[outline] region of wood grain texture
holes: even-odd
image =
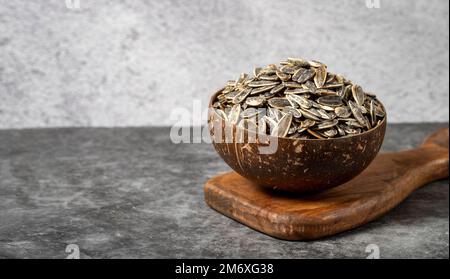
[[[449,132],[447,128],[437,131],[426,140],[423,145],[415,149],[398,152],[385,153],[378,155],[371,165],[358,176],[352,180],[340,186],[318,193],[307,195],[286,194],[281,192],[275,192],[256,185],[234,172],[225,173],[209,180],[204,187],[205,200],[209,206],[221,213],[259,231],[281,239],[292,240],[312,240],[328,236],[360,226],[381,216],[396,206],[416,189],[433,181],[448,177],[449,172],[448,165],[449,160],[448,142]]]

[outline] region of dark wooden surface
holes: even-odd
[[[285,194],[264,189],[233,172],[220,175],[209,180],[204,187],[205,199],[209,206],[226,215],[252,228],[278,238],[289,240],[308,240],[317,239],[351,229],[371,221],[381,216],[393,208],[418,188],[430,182],[448,177],[448,129],[440,129],[428,138],[426,142],[417,148],[410,150],[380,154],[364,172],[349,182],[335,188],[314,194],[306,195]]]

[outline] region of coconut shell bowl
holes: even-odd
[[[274,137],[267,135],[257,135],[258,140],[248,141],[252,132],[236,125],[231,125],[212,109],[212,105],[220,91],[217,91],[212,97],[209,104],[208,124],[214,147],[222,159],[236,172],[241,176],[260,186],[277,190],[299,193],[306,193],[322,191],[342,184],[357,176],[373,161],[380,149],[384,138],[386,127],[386,115],[380,124],[370,130],[357,134],[344,137],[327,139],[297,139],[281,137]],[[263,150],[271,148],[270,152]],[[236,140],[240,138],[245,140]]]

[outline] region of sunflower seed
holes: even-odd
[[[331,120],[332,118],[332,116],[328,114],[325,110],[321,109],[319,109],[317,110],[320,115],[320,117],[326,120]]]
[[[365,126],[361,125],[361,123],[354,119],[350,119],[352,120],[346,121],[346,125],[351,127],[360,128],[361,128]]]
[[[342,125],[337,125],[336,128],[338,132],[339,135],[341,136],[345,136],[346,134],[344,129]]]
[[[217,101],[213,103],[213,108],[220,108],[221,106],[220,102]]]
[[[316,73],[315,71],[311,69],[301,68],[295,73],[298,77],[294,78],[294,76],[291,78],[299,83],[304,83],[309,80],[313,78]]]
[[[359,108],[362,114],[366,114],[370,112],[369,111],[363,104],[363,106],[359,106]]]
[[[309,100],[303,97],[298,95],[290,94],[291,95],[286,95],[286,98],[291,101],[297,103],[300,107],[304,109],[308,109],[311,108],[312,104]]]
[[[261,81],[253,81],[248,84],[249,87],[260,87],[275,86],[279,84],[279,82],[275,81],[259,80]]]
[[[300,106],[295,102],[294,102],[289,98],[287,98],[289,96],[290,95],[286,96],[287,101],[288,100],[290,104],[290,107],[294,108],[298,108]]]
[[[258,77],[259,76],[262,69],[259,67],[255,67],[253,71],[253,73],[254,77]]]
[[[274,108],[282,108],[288,106],[290,106],[290,102],[285,98],[277,97],[275,97],[270,99],[269,98],[268,103],[269,105]]]
[[[359,107],[353,101],[349,101],[348,103],[353,115],[358,122],[362,125],[364,126],[366,125],[364,116],[363,116]]]
[[[324,96],[338,96],[338,93],[333,90],[327,89],[320,88],[322,89],[316,89],[316,94]]]
[[[267,100],[275,96],[276,94],[277,93],[273,93],[270,91],[268,92],[266,92],[262,94],[263,98],[264,96],[266,100]]]
[[[312,120],[319,121],[320,121],[320,118],[314,114],[309,111],[311,110],[307,110],[299,109],[299,110],[305,118]]]
[[[235,90],[235,87],[230,86],[226,86],[222,91],[221,93],[224,94],[226,94],[230,92]]]
[[[276,74],[281,81],[286,81],[290,79],[291,79],[291,75],[284,73],[279,70],[278,71],[277,69]]]
[[[292,123],[289,129],[287,134],[290,135],[291,135],[296,132],[297,132],[298,128],[298,126],[294,123]]]
[[[318,108],[323,109],[323,110],[333,112],[334,115],[334,107],[326,106],[327,105],[318,104]]]
[[[320,123],[317,125],[317,129],[325,129],[333,127],[337,125],[338,123],[338,121],[336,120],[331,120],[329,121],[324,121]]]
[[[382,108],[381,105],[377,104],[375,110],[376,116],[379,117],[383,118],[385,116],[385,112]]]
[[[333,95],[335,96],[328,96],[320,97],[315,101],[320,104],[332,107],[338,107],[342,105],[342,100],[339,96]]]
[[[338,131],[336,129],[332,128],[324,131],[323,130],[323,134],[327,137],[333,137],[337,135],[338,133]]]
[[[342,88],[343,84],[344,83],[328,83],[328,82],[321,88],[326,89],[333,89]]]
[[[295,72],[298,68],[298,66],[285,65],[280,68],[280,71],[286,74],[294,74]]]
[[[304,60],[300,58],[292,58],[290,57],[286,60],[291,64],[296,65],[302,67],[308,67],[309,65],[308,61]]]
[[[320,117],[321,115],[318,111],[318,110],[314,108],[310,108],[309,110],[308,108],[308,112],[309,112],[317,117]]]
[[[289,82],[285,81],[284,83],[283,81],[283,85],[288,88],[302,88],[302,85],[297,82],[291,82],[293,81]]]
[[[315,121],[310,119],[307,119],[301,122],[301,127],[304,128],[308,128],[313,127],[316,123]]]
[[[344,126],[344,128],[343,128],[346,134],[357,134],[358,132],[357,130],[352,128],[348,126]]]
[[[262,134],[266,134],[267,130],[267,125],[264,117],[258,119],[258,133]]]
[[[284,107],[282,111],[285,113],[289,113],[293,115],[294,118],[301,118],[302,115],[300,111],[299,110],[292,107]]]
[[[267,126],[271,129],[274,129],[278,122],[279,121],[276,121],[270,117],[266,116],[263,117],[263,118],[266,124],[266,128]]]
[[[317,68],[316,69],[315,71],[316,73],[314,77],[314,82],[317,88],[322,88],[322,87],[325,83],[327,75],[327,72],[326,67],[322,66]]]
[[[241,113],[241,117],[244,118],[248,118],[258,115],[259,112],[258,109],[252,108],[248,108],[246,109]]]
[[[317,89],[314,83],[315,82],[307,81],[302,85],[303,87],[303,88],[307,90],[311,93],[315,94]]]
[[[215,109],[217,110],[214,110],[217,115],[221,118],[227,122],[229,121],[228,118],[227,114],[225,113],[226,112],[220,109]]]
[[[282,89],[283,91],[284,85],[282,84],[280,84],[274,87],[270,90],[270,93],[273,94],[280,92]]]
[[[301,88],[296,88],[292,89],[289,89],[285,90],[284,94],[286,95],[291,94],[304,94],[309,93],[309,91]]]
[[[255,80],[255,78],[247,78],[243,83],[244,86],[249,86],[247,85]]]
[[[239,92],[237,91],[233,91],[225,94],[222,95],[228,100],[232,100],[237,96]]]
[[[344,77],[338,74],[335,74],[334,77],[337,83],[342,84],[344,84],[345,80]]]
[[[227,82],[227,86],[233,87],[237,85],[237,82],[234,80],[230,80]]]
[[[364,92],[361,87],[362,86],[357,85],[353,85],[352,88],[352,94],[353,98],[358,105],[361,106],[363,105],[365,100],[365,96]]]
[[[277,75],[263,75],[265,76],[260,76],[259,79],[262,80],[273,81],[277,81],[279,79]]]
[[[261,96],[253,97],[248,97],[246,100],[246,104],[250,106],[261,106],[265,101],[265,97],[260,95]]]
[[[337,117],[335,113],[333,112],[335,111],[330,111],[329,113],[328,111],[328,115],[332,121],[334,119]]]
[[[298,127],[297,131],[298,133],[302,133],[308,129],[303,127]]]
[[[312,67],[316,67],[314,68],[325,66],[323,63],[317,61],[311,60],[313,61],[308,61],[308,64]]]
[[[249,87],[248,89],[246,89],[242,91],[236,95],[232,102],[234,103],[232,104],[238,104],[242,102],[252,91],[251,87],[250,89]]]
[[[371,122],[373,126],[376,125],[376,114],[374,100],[371,100],[370,105],[370,112]]]
[[[369,120],[367,116],[363,117],[365,118],[365,122],[367,130],[370,130],[371,129],[371,125]]]
[[[336,107],[335,110],[334,110],[337,116],[338,117],[343,118],[347,118],[351,116],[351,112],[349,108],[345,106],[339,106],[341,107]]]
[[[268,108],[267,112],[267,116],[268,116],[273,119],[277,122],[285,115],[279,110],[274,108]]]
[[[270,86],[258,87],[253,89],[250,95],[254,95],[263,93],[264,92],[268,91],[274,88],[276,86],[274,85],[268,85]]]
[[[287,114],[283,116],[275,127],[272,131],[271,134],[273,136],[281,137],[285,137],[287,134],[290,128],[292,120],[292,116],[291,114]]]
[[[262,79],[263,75],[267,77],[270,76],[275,76],[276,78],[276,67],[275,69],[273,68],[267,67],[269,68],[262,69],[260,73],[259,79]]]
[[[242,83],[247,79],[248,75],[249,74],[243,73],[241,73],[241,74],[238,80],[237,79],[237,84],[241,84]]]
[[[350,85],[343,87],[341,91],[339,91],[338,95],[344,100],[348,100],[351,90],[352,86]]]
[[[240,116],[241,110],[241,106],[238,104],[237,104],[232,107],[230,112],[228,116],[228,118],[229,122],[233,124],[237,124],[238,121]]]

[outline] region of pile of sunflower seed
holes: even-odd
[[[364,92],[361,87],[340,75],[327,72],[327,66],[320,62],[288,57],[287,61],[282,61],[279,66],[271,64],[264,68],[255,68],[252,75],[242,73],[237,80],[228,81],[226,86],[217,97],[213,105],[217,113],[228,122],[244,128],[273,136],[306,139],[320,139],[341,137],[358,134],[378,126],[386,115],[382,105],[374,94]]]

